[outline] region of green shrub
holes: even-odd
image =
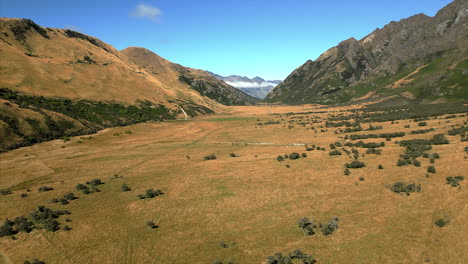
[[[209,155],[208,155],[203,158],[206,160],[215,160],[216,158],[217,157],[213,154]]]
[[[289,159],[293,160],[298,159],[300,158],[300,154],[295,152],[294,152],[289,155]]]
[[[420,184],[416,185],[415,183],[407,184],[406,184],[402,182],[395,182],[390,189],[392,191],[400,194],[404,193],[408,195],[412,192],[420,192],[421,190],[421,186]]]
[[[266,260],[266,264],[293,264],[297,263],[306,264],[312,264],[316,263],[316,261],[313,256],[304,253],[300,250],[298,249],[286,255],[281,254],[283,253],[277,253],[272,256],[268,256]]]
[[[430,173],[436,173],[436,170],[434,166],[430,166],[427,168],[427,172]]]
[[[330,152],[329,151],[329,156],[342,155],[341,151],[334,149],[336,150],[334,150]]]
[[[446,177],[446,180],[447,184],[452,185],[450,186],[455,187],[460,186],[460,182],[464,180],[464,176],[459,176],[451,177],[453,176],[450,176]]]
[[[439,219],[437,220],[436,220],[434,224],[438,226],[439,227],[443,227],[447,225],[450,221],[447,219]]]
[[[355,160],[350,163],[346,163],[345,166],[347,168],[353,168],[353,169],[357,168],[361,168],[365,167],[365,163]]]
[[[131,188],[129,187],[125,184],[124,183],[121,187],[121,190],[124,192],[131,191]]]

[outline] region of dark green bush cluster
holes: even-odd
[[[69,201],[74,200],[79,198],[72,193],[66,193],[62,198],[54,199],[51,200],[52,203],[56,203],[60,202],[63,205],[65,205],[69,203]]]
[[[314,235],[315,233],[315,229],[317,229],[317,226],[312,222],[314,221],[306,217],[304,217],[297,222],[297,224],[301,229],[303,232],[304,236]],[[337,217],[333,217],[328,223],[324,224],[319,224],[318,228],[321,228],[321,231],[323,235],[329,235],[331,234],[338,229],[338,219]]]
[[[298,159],[301,157],[299,153],[294,152],[290,154],[289,155],[289,159],[293,160]]]
[[[397,137],[401,137],[405,136],[405,133],[403,132],[396,132],[392,133],[374,134],[352,135],[351,136],[350,134],[349,139],[354,140],[362,139],[375,138],[386,138],[388,139]]]
[[[342,131],[345,133],[351,133],[356,132],[363,131],[363,128],[361,127],[355,127],[353,128],[349,127],[351,128],[346,128]]]
[[[369,128],[365,129],[369,131],[376,130],[381,130],[384,128],[381,126],[374,126],[370,124],[369,123]]]
[[[304,253],[300,250],[298,249],[286,255],[284,255],[281,253],[277,253],[272,256],[268,256],[266,260],[266,264],[292,264],[297,263],[308,264],[312,264],[316,263],[316,261],[313,256]]]
[[[398,159],[397,164],[397,166],[404,166],[412,164],[413,165],[416,167],[420,167],[421,165],[420,161],[415,158],[410,158],[406,156],[405,156],[402,158]]]
[[[30,220],[26,217],[22,216],[16,218],[12,221],[6,219],[0,228],[0,237],[14,235],[20,232],[24,232],[28,233],[36,228],[41,229],[45,229],[54,232],[60,229],[60,223],[56,219],[63,215],[71,213],[67,211],[55,211],[43,206],[39,206],[30,213]]]
[[[347,168],[353,168],[353,169],[357,168],[361,168],[365,167],[365,163],[363,162],[357,161],[359,160],[355,160],[350,163],[346,163],[345,166]]]
[[[322,225],[322,229],[321,230],[323,235],[329,235],[336,231],[338,228],[338,221],[339,221],[337,217],[333,217],[330,221],[329,223]]]
[[[348,142],[344,144],[345,146],[352,147],[369,148],[377,148],[385,146],[385,142],[378,143],[374,142],[370,142],[366,143],[362,141],[359,141],[355,143]]]
[[[34,259],[31,261],[25,261],[24,264],[46,264],[45,262],[38,259]]]
[[[216,158],[217,157],[213,154],[209,155],[208,155],[203,158],[206,160],[215,160]]]
[[[451,177],[453,176],[448,176],[447,178],[446,176],[446,181],[450,186],[455,187],[460,186],[460,182],[464,180],[464,176],[457,176]]]
[[[436,173],[436,170],[434,166],[428,166],[427,171],[427,172],[432,173]]]
[[[435,131],[434,128],[429,128],[431,129],[424,129],[412,131],[411,130],[410,134],[422,134],[430,132]]]
[[[217,260],[218,261],[214,261],[213,264],[223,264],[225,263],[224,262]],[[235,263],[231,261],[230,261],[229,261],[224,264],[233,264]]]
[[[302,229],[304,236],[314,235],[315,234],[314,230],[316,227],[313,223],[313,221],[306,217],[303,218],[299,220],[298,219],[297,225]]]
[[[330,152],[329,151],[329,156],[331,156],[342,155],[341,151],[334,149],[336,150],[334,150]]]
[[[151,189],[147,189],[144,194],[141,194],[137,195],[137,198],[142,199],[148,199],[153,198],[157,196],[161,195],[164,193],[161,190],[157,189],[158,190]]]
[[[0,194],[3,195],[8,195],[12,193],[10,190],[6,189],[2,189],[1,191],[0,189]]]
[[[87,100],[74,101],[67,99],[48,98],[40,96],[34,96],[26,95],[4,88],[0,88],[0,98],[6,99],[19,105],[24,108],[32,106],[45,109],[64,114],[78,120],[83,120],[106,127],[115,126],[120,126],[153,120],[173,119],[175,117],[171,115],[169,110],[162,105],[156,105],[149,101],[137,101],[139,107],[132,105],[127,106],[115,103]]]
[[[96,187],[105,183],[100,180],[102,179],[94,179],[90,181],[87,181],[86,184],[77,184],[75,187],[76,190],[81,191],[85,194],[88,194],[96,192],[100,192],[100,189]],[[91,188],[89,187],[90,185],[91,187]]]
[[[448,219],[442,219],[442,218],[437,220],[433,223],[439,227],[443,227],[450,223],[450,220]]]
[[[39,188],[38,191],[41,192],[45,192],[54,190],[54,188],[46,186],[43,186]]]
[[[341,127],[345,126],[346,127],[360,127],[360,124],[358,123],[352,123],[348,121],[337,122],[333,122],[327,121],[326,120],[325,127]]]
[[[370,154],[381,155],[382,150],[377,148],[370,148],[366,150],[366,154]]]
[[[415,183],[407,184],[406,184],[402,182],[396,182],[391,186],[390,190],[396,193],[402,194],[403,193],[410,195],[411,192],[420,192],[421,190],[421,186],[420,184],[416,185]]]
[[[121,190],[124,192],[131,191],[131,189],[128,185],[124,184],[121,186]]]
[[[237,157],[239,156],[234,153],[230,153],[229,156],[232,157]]]
[[[418,126],[427,126],[427,122],[420,122],[419,121]]]
[[[448,134],[452,136],[460,134],[464,134],[468,131],[468,127],[464,127],[466,126],[463,127],[455,128],[448,130]]]

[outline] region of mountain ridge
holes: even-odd
[[[223,76],[210,72],[208,72],[217,78],[238,89],[250,95],[259,99],[264,99],[267,94],[275,87],[282,81],[280,80],[266,80],[258,76],[253,77],[255,78],[250,78],[246,76],[235,75]]]
[[[434,17],[418,14],[401,20],[397,22],[393,21],[386,25],[382,29],[378,28],[360,40],[350,38],[341,42],[320,55],[315,61],[309,60],[295,70],[265,98],[267,102],[281,102],[290,104],[311,103],[332,104],[350,102],[364,96],[400,96],[421,101],[448,100],[453,100],[459,97],[467,99],[463,89],[467,78],[463,71],[467,62],[468,55],[467,48],[468,44],[467,39],[468,25],[467,21],[468,3],[457,0],[440,10]],[[427,68],[414,75],[412,80],[398,82],[404,77],[414,72],[425,64]],[[394,89],[395,83],[402,84],[397,90]]]

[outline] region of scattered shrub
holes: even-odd
[[[23,193],[19,196],[22,198],[24,198],[28,197],[28,194],[27,193]]]
[[[74,200],[78,198],[73,194],[75,193],[68,193],[64,195],[64,198],[67,200]]]
[[[230,153],[229,156],[232,157],[239,157],[234,153]]]
[[[300,154],[295,152],[294,152],[290,154],[289,157],[291,160],[299,159],[300,158]]]
[[[464,176],[454,176],[456,177],[448,176],[450,177],[446,177],[446,180],[447,184],[452,185],[450,186],[455,187],[460,186],[460,182],[464,180]]]
[[[392,191],[400,194],[405,193],[408,195],[412,192],[420,192],[421,190],[421,186],[420,184],[416,185],[415,183],[407,184],[406,184],[402,182],[397,182],[393,184],[393,186],[389,189]]]
[[[153,198],[157,196],[161,195],[164,193],[161,190],[147,189],[144,194],[137,195],[137,196],[139,199],[143,199],[148,198],[148,199]]]
[[[305,157],[306,159],[307,155],[306,153],[302,153],[301,155],[304,159]]]
[[[383,166],[382,165],[378,165],[378,169],[381,170],[383,169]]]
[[[209,155],[208,155],[203,158],[206,160],[215,160],[216,158],[217,157],[213,154]]]
[[[342,155],[342,153],[338,150],[334,150],[330,152],[329,151],[329,156]]]
[[[45,262],[38,259],[34,259],[31,261],[25,261],[24,264],[45,264]]]
[[[266,260],[266,264],[292,264],[296,263],[307,264],[312,264],[316,263],[316,260],[312,256],[304,253],[300,250],[298,249],[284,256],[282,253],[277,253],[272,256],[268,256]]]
[[[284,160],[283,156],[279,155],[277,158],[277,160],[281,162],[281,161],[285,161]]]
[[[316,227],[317,226],[313,225],[313,221],[306,217],[303,218],[299,220],[298,219],[297,225],[302,229],[304,237],[305,236],[313,235],[315,234],[314,230]]]
[[[67,225],[63,227],[62,230],[65,231],[69,231],[73,229]]]
[[[12,193],[11,191],[6,189],[2,189],[1,191],[0,189],[0,194],[4,195],[8,195]]]
[[[39,188],[38,191],[41,192],[45,192],[54,190],[54,188],[46,186],[43,186]]]
[[[85,183],[92,186],[98,186],[104,184],[101,180],[102,179],[94,179],[88,182]]]
[[[430,173],[436,173],[436,170],[434,166],[430,166],[427,168],[427,172]]]
[[[322,230],[321,230],[323,235],[329,235],[336,231],[338,228],[338,219],[337,217],[333,217],[330,221],[330,222],[322,226]]]
[[[365,163],[355,160],[350,163],[346,163],[345,166],[347,168],[361,168],[365,167]]]
[[[439,227],[443,227],[447,225],[450,221],[447,219],[439,219],[437,220],[436,220],[434,224],[438,226]]]
[[[125,184],[124,183],[121,187],[122,191],[124,192],[131,191],[131,188],[129,187]]]
[[[344,171],[344,175],[350,175],[350,172],[348,168],[347,167]]]

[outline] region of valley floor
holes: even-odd
[[[59,217],[60,226],[69,225],[71,230],[50,232],[43,229],[11,236],[0,237],[0,263],[19,263],[37,258],[49,263],[212,263],[217,260],[236,263],[265,263],[266,257],[279,252],[286,254],[298,248],[315,257],[318,263],[466,263],[468,242],[467,179],[454,188],[445,183],[448,176],[467,176],[466,142],[461,142],[460,137],[446,135],[452,125],[466,123],[466,114],[448,119],[443,118],[426,120],[428,126],[420,127],[412,120],[373,122],[374,126],[383,126],[382,130],[339,134],[336,127],[325,127],[325,120],[347,108],[320,109],[309,105],[299,106],[258,106],[230,107],[230,113],[201,117],[187,121],[171,121],[159,123],[146,123],[104,130],[90,137],[73,137],[70,141],[54,140],[0,154],[0,189],[8,189],[13,193],[0,196],[0,221],[23,215],[27,217],[39,204],[53,209],[68,210],[72,214]],[[365,154],[367,149],[357,147],[359,158],[367,166],[350,170],[350,175],[344,175],[344,164],[353,161],[352,154],[330,156],[330,144],[351,142],[343,137],[348,134],[393,133],[402,131],[408,134],[403,138],[370,138],[363,142],[385,142],[381,155]],[[438,153],[441,157],[431,164],[429,158],[419,158],[421,166],[397,166],[397,160],[405,148],[394,142],[402,139],[429,138],[443,132],[451,144],[433,145],[430,153]],[[304,236],[296,222],[306,216],[318,223],[328,223],[333,216],[339,217],[339,227],[333,234],[325,236],[318,231],[316,235]],[[421,191],[409,195],[392,192],[388,187],[399,182],[421,184]],[[97,187],[102,191],[86,195],[75,189],[76,184],[100,178],[105,183]],[[162,190],[163,194],[151,199],[138,199],[137,195],[150,188]],[[78,198],[65,205],[49,202],[72,191]],[[293,153],[306,153],[307,157],[277,161],[277,156]],[[435,128],[433,132],[411,135],[407,132],[424,128]],[[449,224],[441,228],[433,223],[439,219],[449,219]],[[317,123],[297,122],[296,116],[306,116]],[[38,192],[40,186],[51,186],[53,191]],[[429,165],[435,166],[437,173],[426,173]],[[151,229],[146,225],[151,220],[159,227]],[[291,112],[315,112],[300,115],[286,115]],[[122,184],[128,185],[132,191],[122,192]],[[215,160],[204,160],[210,154],[217,156]],[[306,145],[316,147],[306,152]],[[24,199],[19,196],[24,193],[29,194]]]

